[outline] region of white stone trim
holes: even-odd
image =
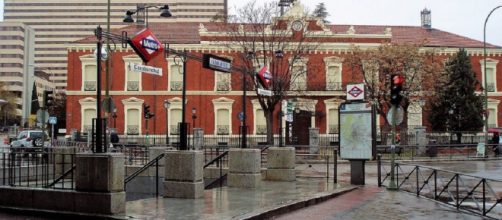
[[[140,57],[136,55],[125,55],[127,56],[123,56],[122,58],[124,62],[124,73],[125,75],[124,80],[125,78],[124,85],[124,91],[128,91],[127,84],[129,80],[129,73],[132,72],[129,68],[130,63],[141,64],[142,64],[142,61]],[[131,91],[134,92],[142,91],[142,73],[137,73],[139,76],[139,80],[138,91]]]
[[[492,79],[487,81],[489,83],[493,82],[494,84],[494,92],[497,92],[497,65],[499,61],[494,59],[488,58],[486,60],[486,65],[487,69],[490,68],[494,69],[493,70],[493,75]],[[481,86],[484,87],[485,85],[485,76],[484,59],[482,59],[478,62],[480,62],[482,79]],[[486,87],[485,89],[487,89]],[[491,91],[490,93],[492,93]]]
[[[128,110],[133,109],[135,109],[139,111],[139,122],[138,135],[142,135],[142,119],[143,111],[142,107],[145,100],[134,97],[129,97],[131,98],[123,99],[122,101],[124,108],[124,134],[127,134],[127,126],[129,125],[128,120]]]
[[[217,134],[218,118],[217,113],[219,109],[224,109],[229,111],[229,122],[228,120],[229,128],[229,135],[233,134],[232,133],[232,106],[234,102],[234,100],[224,97],[219,97],[221,98],[213,99],[212,101],[213,105],[214,117],[214,135],[219,135]]]
[[[328,134],[330,130],[329,124],[331,120],[329,113],[330,110],[334,109],[337,111],[339,111],[339,107],[340,105],[344,100],[337,98],[334,98],[330,99],[324,100],[325,105],[326,121],[326,134]]]
[[[96,70],[97,68],[97,62],[95,57],[91,54],[87,54],[79,57],[81,64],[81,72],[82,76],[81,89],[79,90],[84,91],[85,91],[86,72],[85,69],[88,66],[96,66]]]

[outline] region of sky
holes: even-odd
[[[324,2],[330,15],[327,19],[333,24],[374,25],[401,25],[420,26],[420,11],[425,8],[430,9],[432,14],[432,27],[438,29],[478,40],[483,41],[483,30],[484,22],[490,11],[494,8],[502,4],[502,0],[300,0],[308,9],[313,10],[318,3]],[[502,46],[502,8],[499,8],[491,15],[487,24],[486,35],[487,42]],[[242,7],[249,0],[228,0],[230,10],[236,7]],[[3,20],[3,10],[4,0],[0,0],[0,20]],[[255,0],[259,3],[271,0]]]
[[[420,15],[420,11],[427,7],[431,12],[431,17],[432,27],[438,29],[478,40],[483,41],[483,30],[484,22],[490,11],[494,8],[502,4],[502,0],[301,0],[299,1],[309,9],[313,10],[318,3],[324,2],[330,15],[327,19],[333,24],[374,25],[396,25],[417,26],[421,26]],[[493,12],[489,19],[487,24],[486,35],[487,42],[502,46],[502,7]],[[230,11],[235,7],[241,7],[246,4],[249,0],[228,0]],[[257,2],[262,3],[270,0],[257,0]]]

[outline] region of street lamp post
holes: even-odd
[[[487,80],[487,76],[486,69],[487,71],[486,61],[487,57],[486,46],[486,25],[491,14],[497,9],[502,7],[502,5],[499,5],[491,10],[486,18],[484,23],[483,36],[483,58],[484,58],[483,62],[484,68],[483,66],[484,72],[484,83],[485,107],[485,130],[484,132],[485,144],[488,144],[488,101]]]
[[[2,99],[0,99],[0,107],[3,107],[1,108],[4,113],[4,125],[3,125],[5,128],[6,124],[6,111],[4,106],[8,103],[6,100]]]
[[[113,111],[113,116],[112,116],[114,120],[114,128],[116,128],[116,124],[117,114],[117,108],[114,108]]]
[[[153,5],[137,4],[137,6],[136,10],[128,10],[123,20],[123,22],[127,23],[131,23],[134,22],[132,15],[136,14],[142,17],[143,21],[145,22],[145,26],[148,27],[148,9],[151,8],[156,8],[160,10],[161,12],[160,16],[163,17],[172,17],[172,15],[170,11],[169,10],[169,6],[167,5]],[[137,17],[137,21],[139,22],[142,20],[138,18]]]
[[[166,123],[165,121],[166,125],[166,145],[170,144],[169,143],[169,131],[168,126],[169,128],[168,117],[168,113],[170,105],[170,102],[167,100],[165,100],[164,103],[164,107],[166,111]]]

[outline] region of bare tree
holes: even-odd
[[[284,16],[280,17],[280,9],[276,1],[259,5],[253,0],[243,7],[236,9],[235,14],[228,17],[227,23],[220,23],[221,32],[225,33],[227,37],[221,41],[225,46],[235,51],[237,63],[243,64],[241,70],[243,76],[249,78],[248,82],[254,82],[252,86],[247,84],[247,90],[253,89],[258,95],[258,100],[266,118],[267,132],[267,143],[273,143],[273,113],[286,96],[296,96],[306,90],[306,75],[307,67],[306,58],[309,52],[317,47],[318,43],[309,40],[309,22],[317,23],[315,18],[310,18],[301,5],[293,6]],[[256,73],[262,66],[267,66],[273,78],[268,89],[272,91],[273,96],[265,96],[258,94],[258,90],[262,86],[254,78]]]
[[[445,80],[442,61],[436,56],[433,49],[429,50],[419,45],[403,44],[385,44],[375,49],[369,49],[365,50],[355,47],[345,61],[350,67],[353,74],[354,83],[363,81],[366,86],[368,95],[368,99],[374,103],[378,114],[382,116],[388,125],[386,114],[390,108],[390,84],[391,76],[395,74],[401,75],[405,77],[405,84],[402,92],[403,98],[400,104],[403,108],[406,117],[411,102],[420,99],[430,99],[431,95],[435,94],[431,91],[436,91],[435,86],[442,85]]]

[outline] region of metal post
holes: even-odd
[[[98,39],[97,46],[97,90],[97,99],[96,103],[97,107],[96,133],[96,153],[103,153],[102,138],[102,133],[101,128],[102,130],[101,111],[101,70],[102,72],[101,63],[101,50],[103,42],[102,41],[102,29],[99,25],[96,31],[96,35]]]
[[[247,148],[247,129],[246,120],[247,116],[246,111],[246,80],[247,76],[246,73],[243,73],[242,87],[243,91],[242,98],[242,110],[243,116],[242,120],[241,133],[242,136],[241,141],[241,148]]]
[[[283,147],[283,142],[282,138],[283,140],[282,131],[282,121],[283,115],[282,108],[279,112],[279,121],[278,119],[279,126],[278,124],[279,128],[279,147]]]
[[[333,179],[334,177],[334,183],[337,183],[337,155],[338,153],[336,149],[335,148],[333,152],[334,154],[334,171],[333,169],[334,174]]]
[[[179,127],[180,131],[179,130],[180,138],[180,150],[188,150],[187,143],[187,129],[185,116],[186,102],[186,75],[187,57],[187,53],[185,49],[183,52],[182,58],[183,62],[183,72],[182,93],[182,117],[181,115],[182,122],[181,122]]]
[[[378,187],[381,187],[382,186],[381,175],[381,154],[378,154],[377,157],[377,173],[378,183]]]
[[[169,129],[168,118],[168,108],[166,108],[166,123],[165,121],[166,125],[166,146],[169,145],[169,132],[168,127]]]
[[[392,140],[391,151],[391,167],[390,182],[388,187],[387,188],[387,189],[392,190],[397,190],[397,189],[394,176],[395,174],[395,139],[396,125],[395,127],[396,122],[397,110],[396,105],[392,105],[391,109],[392,113],[391,122],[392,129],[391,136]]]

